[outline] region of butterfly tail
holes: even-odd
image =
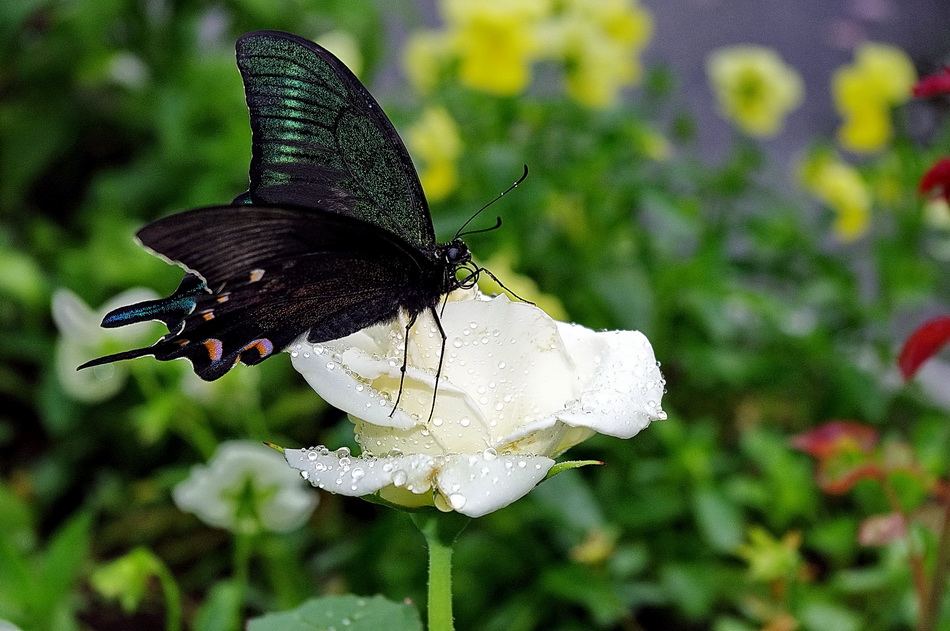
[[[98,358],[88,361],[77,367],[78,370],[106,364],[118,361],[137,358],[147,355],[154,354],[155,350],[152,346],[131,350],[113,354]]]
[[[113,328],[139,322],[156,320],[161,321],[172,331],[180,329],[182,323],[187,316],[194,311],[198,296],[202,295],[207,293],[205,282],[197,275],[188,273],[185,276],[177,289],[171,296],[161,299],[145,301],[113,310],[104,317],[101,326],[105,328]]]

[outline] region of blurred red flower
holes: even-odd
[[[929,98],[945,94],[950,94],[950,66],[945,66],[941,72],[936,73],[926,76],[921,79],[913,86],[912,93],[914,97],[921,98]]]
[[[898,366],[905,380],[911,379],[922,364],[933,356],[946,344],[950,341],[950,316],[941,316],[930,320],[916,329],[906,341],[900,353],[898,360]]]
[[[919,192],[922,194],[936,194],[945,199],[950,205],[950,157],[944,157],[935,163],[922,177],[919,184]]]
[[[867,453],[873,451],[878,441],[878,433],[874,428],[854,421],[832,421],[808,431],[794,436],[790,441],[792,446],[814,457],[821,459],[831,457],[845,451]]]

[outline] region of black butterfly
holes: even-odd
[[[173,296],[117,309],[105,316],[102,327],[115,327],[146,320],[162,320],[170,332],[151,346],[118,353],[87,362],[81,368],[148,355],[163,361],[186,357],[201,378],[215,381],[239,362],[254,365],[281,350],[303,334],[314,343],[343,337],[371,325],[393,320],[402,308],[409,314],[409,328],[421,312],[430,311],[441,332],[436,308],[441,296],[457,288],[473,286],[480,272],[459,234],[450,242],[438,245],[422,188],[404,144],[379,105],[353,74],[326,49],[297,36],[272,30],[245,33],[236,43],[237,60],[244,82],[253,138],[249,190],[228,206],[201,208],[176,214],[150,223],[136,234],[141,244],[163,258],[182,265],[188,272]]]

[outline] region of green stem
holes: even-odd
[[[426,539],[429,558],[428,599],[427,615],[428,619],[428,631],[450,631],[454,630],[452,607],[451,567],[453,547],[458,536],[471,519],[457,513],[442,513],[432,510],[427,510],[411,514],[412,520]]]
[[[942,528],[939,538],[933,575],[927,593],[927,597],[921,612],[920,631],[934,631],[938,623],[941,603],[944,593],[947,577],[948,566],[950,566],[950,499],[945,499],[945,510]]]
[[[233,584],[235,592],[236,619],[233,628],[238,629],[242,628],[241,621],[244,602],[246,595],[248,583],[250,558],[255,537],[253,534],[241,533],[236,533],[233,566]]]
[[[166,608],[166,631],[181,631],[182,627],[182,614],[181,595],[178,587],[172,574],[168,568],[158,557],[154,557],[155,563],[153,568],[161,586],[165,600]]]

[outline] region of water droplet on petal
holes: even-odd
[[[459,493],[452,493],[448,498],[450,505],[456,510],[462,509],[465,505],[467,500],[465,496]]]

